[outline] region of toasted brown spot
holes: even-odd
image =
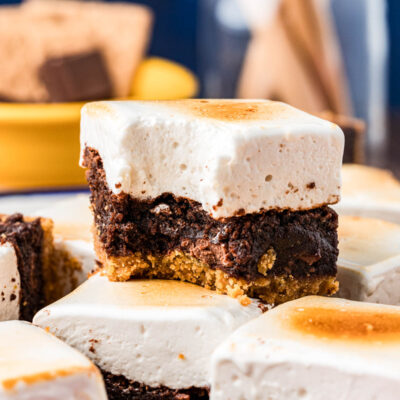
[[[219,207],[221,207],[223,204],[223,200],[224,199],[220,198],[217,204],[212,207],[215,212]]]
[[[311,189],[310,190],[315,188],[316,186],[315,182],[311,182],[306,185],[307,189]]]
[[[63,370],[55,370],[51,372],[43,372],[41,373],[4,380],[2,383],[4,390],[12,390],[18,383],[22,382],[27,385],[34,384],[43,381],[49,381],[54,379],[58,377],[64,377],[83,372],[95,372],[96,368],[94,366],[90,367],[73,367]]]
[[[298,331],[318,337],[330,339],[375,342],[383,342],[400,341],[400,312],[393,311],[367,310],[363,311],[350,308],[341,308],[340,306],[335,308],[319,307],[307,307],[295,309],[290,318],[291,327]]]
[[[115,188],[119,189],[121,187],[121,183],[116,183],[115,186]]]
[[[106,114],[113,115],[115,112],[111,106],[106,102],[102,101],[97,101],[99,102],[93,102],[87,105],[86,108],[86,113],[91,116],[95,117],[100,116]]]
[[[245,210],[242,208],[234,212],[234,216],[242,216],[246,214]]]
[[[268,101],[251,101],[247,102],[243,101],[217,100],[191,100],[189,101],[181,101],[175,103],[176,107],[184,110],[188,110],[194,115],[199,117],[210,118],[228,121],[253,120],[270,120],[278,116],[281,118],[289,117],[294,114],[292,111],[281,104]]]

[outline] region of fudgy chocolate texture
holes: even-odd
[[[193,387],[186,389],[182,389],[178,390],[169,388],[164,386],[156,387],[150,387],[141,383],[130,380],[121,375],[114,375],[108,372],[101,370],[104,380],[109,400],[189,400],[209,400],[209,392],[208,388],[201,388]]]
[[[43,232],[39,218],[31,221],[25,221],[21,214],[14,214],[4,218],[0,218],[0,243],[7,242],[12,244],[16,253],[21,285],[20,308],[20,319],[31,321],[36,312],[44,306],[44,289],[42,269],[42,254]]]
[[[335,276],[338,251],[337,227],[338,223],[337,214],[327,206],[305,211],[269,211],[216,220],[203,210],[200,203],[186,198],[177,198],[170,194],[164,194],[156,198],[145,201],[136,199],[124,193],[116,195],[111,192],[107,185],[101,158],[95,150],[86,147],[84,155],[84,164],[88,167],[87,178],[91,191],[91,201],[100,242],[108,256],[126,256],[138,251],[142,253],[163,254],[178,249],[206,263],[212,268],[221,269],[232,276],[244,278],[249,281],[262,276],[257,269],[258,260],[271,248],[276,252],[276,258],[273,268],[267,271],[267,275],[285,275],[290,274],[296,277],[323,276]]]

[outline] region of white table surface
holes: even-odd
[[[6,214],[10,214],[14,213],[19,212],[28,216],[36,211],[44,209],[52,205],[56,202],[68,199],[77,195],[77,193],[61,193],[39,194],[12,195],[8,196],[0,196],[0,213]]]

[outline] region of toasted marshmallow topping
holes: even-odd
[[[342,169],[343,184],[341,201],[335,207],[339,214],[346,215],[363,216],[383,219],[391,222],[400,223],[400,182],[388,171],[376,168],[359,165],[345,164]]]
[[[251,213],[274,208],[300,210],[338,202],[341,184],[340,171],[344,141],[342,132],[338,126],[305,113],[282,103],[262,100],[189,100],[185,101],[155,102],[134,101],[116,102],[97,102],[88,104],[82,109],[81,132],[81,165],[85,148],[97,149],[102,159],[108,185],[111,191],[116,194],[123,192],[140,199],[154,198],[166,192],[196,200],[215,218],[229,217],[239,212]]]
[[[111,282],[105,277],[95,275],[71,294],[39,312],[34,319],[35,324],[44,327],[49,327],[50,331],[85,354],[104,370],[153,387],[162,385],[172,388],[204,387],[210,385],[210,357],[215,347],[240,325],[262,313],[255,301],[245,308],[236,300],[188,283],[158,280]]]
[[[0,244],[0,321],[13,320],[19,319],[20,309],[20,292],[21,288],[20,275],[18,269],[18,263],[14,247],[9,243]]]
[[[79,194],[68,199],[57,202],[50,207],[38,210],[35,215],[53,219],[54,224],[53,232],[54,236],[54,245],[57,250],[66,252],[78,262],[82,269],[73,271],[78,285],[86,280],[88,275],[95,269],[95,255],[91,227],[93,223],[93,217],[90,208],[89,199],[87,195]],[[71,290],[67,284],[66,289],[66,294]]]
[[[19,321],[0,322],[0,399],[46,399],[50,400],[63,399],[70,399],[107,400],[101,376],[96,367],[85,357],[43,330],[28,323]]]
[[[400,310],[395,307],[355,302],[345,300],[311,296],[283,304],[241,327],[228,338],[215,352],[213,358],[211,399],[244,399],[272,398],[278,400],[297,400],[301,398],[317,400],[332,400],[336,399],[349,400],[359,398],[370,400],[375,399],[393,400],[397,398],[400,387]]]
[[[400,305],[400,293],[398,289],[400,282],[400,225],[394,224],[381,220],[361,217],[341,216],[339,220],[339,242],[338,279],[340,283],[338,296],[349,299],[396,305]]]

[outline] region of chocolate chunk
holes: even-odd
[[[105,99],[112,97],[112,87],[111,80],[101,53],[97,51],[90,52],[47,59],[39,69],[39,77],[45,86],[48,92],[50,102],[64,102]]]

